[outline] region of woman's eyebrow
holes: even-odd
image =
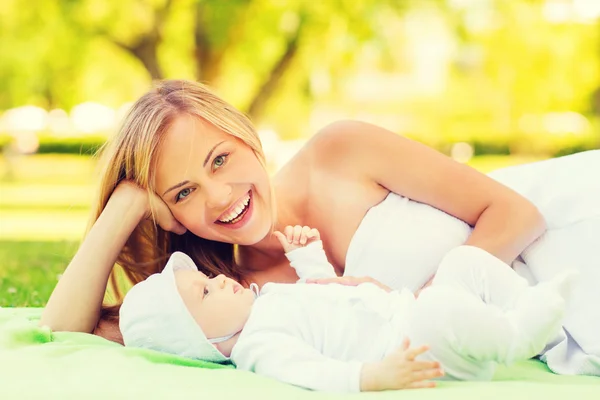
[[[178,183],[165,191],[162,196],[164,196],[169,192],[180,187],[185,185],[189,183],[189,182],[190,181],[186,180],[179,183]]]
[[[224,140],[218,143],[214,146],[212,148],[208,153],[204,161],[203,166],[204,167],[205,167],[212,155],[215,149],[220,145],[226,141]]]
[[[208,153],[204,161],[203,166],[204,167],[205,167],[212,155],[215,149],[220,145],[226,141],[224,140],[223,140],[212,147],[210,151]],[[189,183],[189,181],[185,180],[171,187],[164,192],[162,196],[164,196],[169,192],[173,190],[183,186]]]

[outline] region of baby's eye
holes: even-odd
[[[207,287],[205,287],[203,291],[204,298],[205,297],[209,294],[209,291]]]
[[[176,202],[177,202],[184,199],[191,193],[191,189],[189,188],[185,188],[178,193],[176,197]]]

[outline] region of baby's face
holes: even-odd
[[[195,320],[200,326],[208,339],[229,335],[242,329],[249,316],[254,299],[254,293],[249,289],[245,288],[235,281],[222,275],[213,278],[209,278],[201,272],[189,270],[180,270],[175,272],[175,279],[178,290],[187,308]]]

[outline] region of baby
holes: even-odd
[[[550,281],[531,287],[505,263],[483,250],[467,245],[455,248],[444,257],[432,284],[415,297],[409,290],[388,291],[373,283],[364,283],[357,286],[266,283],[261,290],[254,284],[247,288],[222,275],[210,278],[200,272],[189,257],[182,253],[173,253],[164,270],[135,285],[126,295],[120,313],[120,326],[125,345],[152,349],[191,358],[217,362],[232,361],[237,367],[309,389],[344,392],[369,391],[431,386],[432,383],[407,378],[406,367],[414,374],[437,371],[431,378],[463,380],[490,380],[498,363],[508,364],[536,356],[560,329],[565,305],[564,297],[572,275],[563,274]],[[309,278],[332,277],[336,273],[324,254],[318,231],[305,227],[288,227],[284,231],[275,233],[301,282]],[[419,348],[409,351],[407,337]],[[441,364],[445,377],[437,368]]]

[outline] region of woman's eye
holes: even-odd
[[[224,165],[226,162],[228,154],[224,154],[217,156],[213,161],[213,167],[218,168]]]
[[[177,202],[184,199],[185,198],[191,193],[191,189],[189,188],[187,188],[182,190],[177,194],[176,201]]]

